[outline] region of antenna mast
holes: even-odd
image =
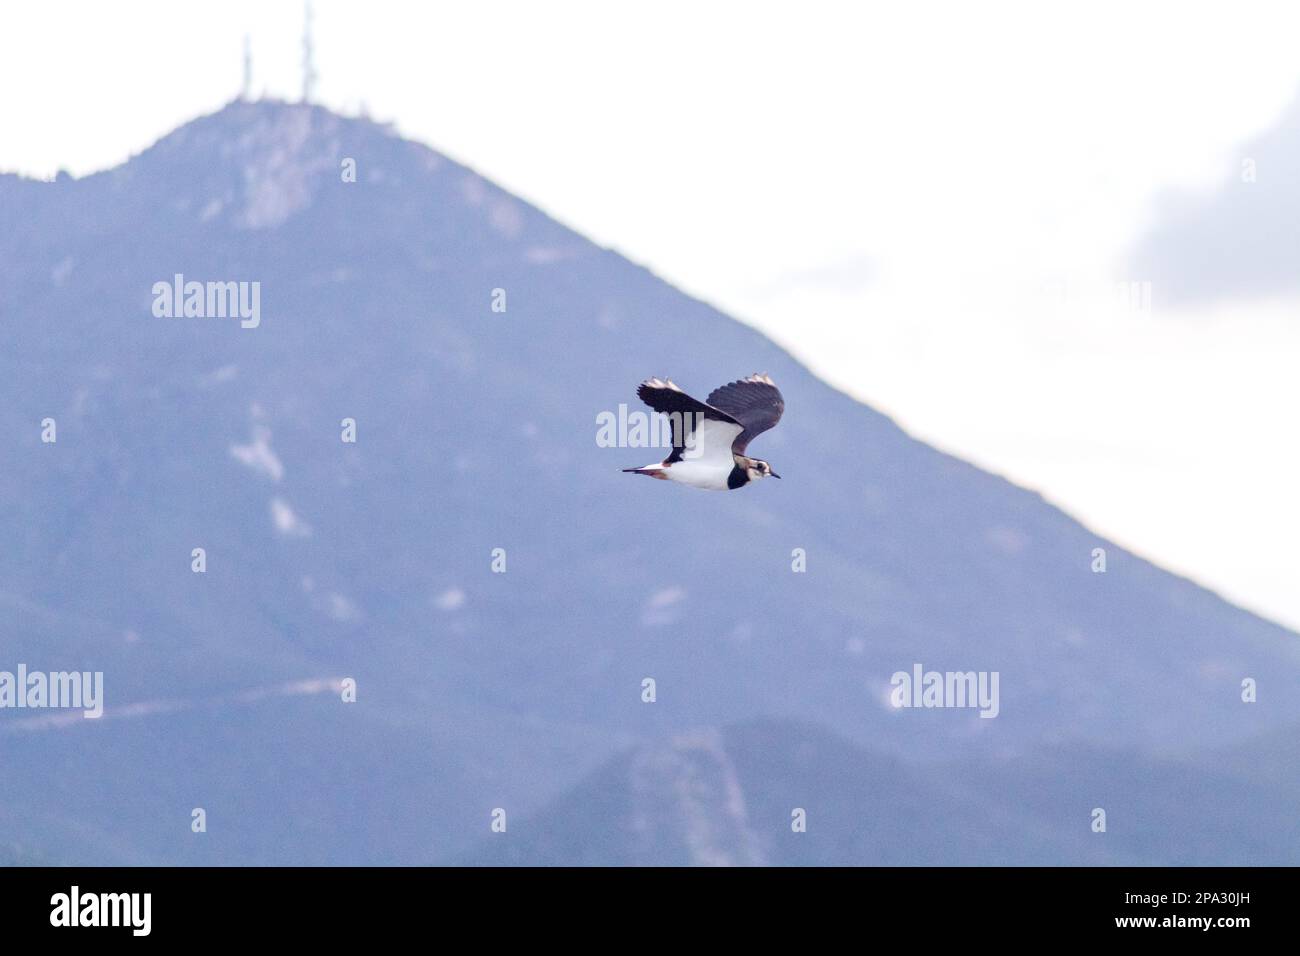
[[[314,91],[317,75],[314,62],[314,45],[312,33],[313,17],[313,8],[311,0],[306,0],[305,5],[302,47],[303,58],[302,63],[303,72],[302,81],[302,102],[306,103],[311,101]]]
[[[245,34],[243,48],[243,79],[240,98],[246,101],[251,98],[252,66],[252,60],[250,38],[248,34]]]

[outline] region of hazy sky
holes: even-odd
[[[890,414],[915,435],[1038,490],[1104,534],[1246,606],[1300,627],[1297,411],[1300,407],[1298,294],[1208,302],[1172,295],[1177,269],[1150,285],[1150,309],[1143,307],[1133,251],[1161,222],[1171,195],[1224,208],[1300,176],[1300,162],[1260,164],[1251,183],[1240,175],[1251,144],[1276,124],[1300,89],[1300,11],[1285,4],[878,4],[411,2],[316,2],[317,101],[349,113],[361,108],[475,168],[579,230],[772,335],[828,380]],[[243,36],[251,35],[255,92],[295,98],[300,90],[302,4],[295,2],[42,2],[5,7],[0,21],[0,169],[48,177],[62,166],[77,175],[117,164],[194,115],[215,110],[239,92]],[[740,367],[718,370],[719,380],[755,370]]]

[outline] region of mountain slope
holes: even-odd
[[[1069,744],[1045,746],[1019,757],[919,767],[864,749],[817,727],[795,721],[765,720],[649,742],[612,760],[544,810],[485,838],[456,862],[478,865],[1013,865],[1288,865],[1300,856],[1300,781],[1293,776],[1280,785],[1243,779],[1222,770]],[[1251,806],[1257,818],[1244,830],[1234,807]],[[1106,831],[1092,831],[1094,807],[1106,810]],[[1252,743],[1240,752],[1257,758],[1262,752]]]
[[[830,389],[764,337],[581,237],[441,155],[372,124],[301,105],[239,102],[181,128],[117,170],[51,184],[0,176],[0,433],[8,450],[0,474],[6,548],[0,550],[1,667],[103,670],[109,715],[101,724],[35,729],[0,711],[0,744],[17,772],[0,781],[0,806],[20,845],[38,831],[48,855],[80,862],[430,862],[476,847],[495,806],[530,815],[637,741],[773,715],[809,721],[913,765],[991,758],[1066,739],[1158,756],[1235,743],[1300,722],[1300,699],[1273,690],[1243,705],[1241,678],[1279,689],[1300,679],[1298,638],[1103,541],[1036,495],[914,441],[883,416]],[[768,371],[786,394],[786,420],[752,447],[784,476],[728,496],[699,494],[619,474],[647,450],[598,448],[596,415],[635,403],[635,383],[658,373],[698,393],[751,371]],[[890,674],[921,662],[927,669],[999,671],[1002,701],[995,721],[968,711],[893,711],[884,703]],[[260,282],[261,324],[245,330],[236,319],[155,318],[152,288],[179,273],[192,280]],[[191,808],[228,807],[200,842],[189,838]],[[332,688],[306,696],[268,692],[306,680]],[[356,678],[357,702],[343,703],[328,681]],[[1091,550],[1108,548],[1108,572],[1090,572]],[[43,418],[57,419],[57,443],[40,442]],[[806,549],[808,573],[791,573],[792,549]],[[190,572],[194,547],[207,549],[207,573]],[[340,442],[342,419],[356,419],[357,443]],[[641,703],[643,678],[656,680],[657,702]],[[507,554],[506,574],[491,571],[496,548]],[[491,311],[496,289],[506,290],[507,312]]]

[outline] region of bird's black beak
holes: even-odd
[[[780,475],[774,472],[770,472],[772,477],[780,479],[781,477]]]

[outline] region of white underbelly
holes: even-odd
[[[694,461],[684,458],[667,468],[666,475],[669,479],[692,487],[707,490],[727,490],[729,476],[734,466],[734,462],[702,461]]]

